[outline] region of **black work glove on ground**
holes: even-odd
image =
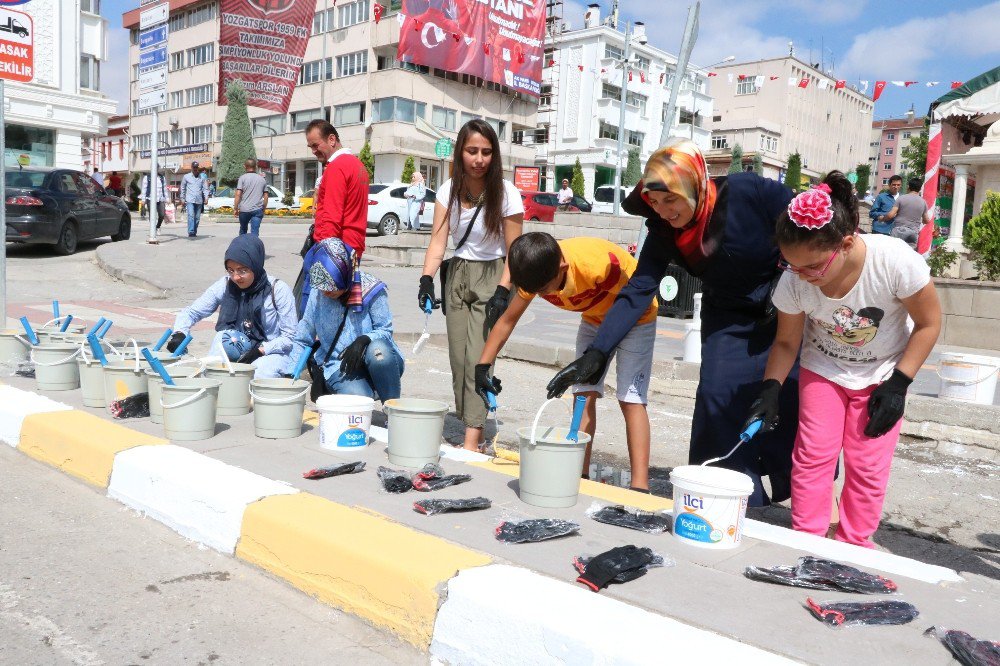
[[[367,348],[371,341],[370,337],[366,335],[360,335],[343,351],[340,357],[341,363],[341,373],[346,376],[357,376],[365,366],[365,353]]]
[[[506,310],[508,306],[511,293],[509,288],[498,285],[493,296],[487,302],[485,308],[485,324],[488,331],[492,329],[496,323]]]
[[[653,552],[648,548],[640,548],[634,545],[627,545],[614,548],[599,555],[590,560],[581,576],[577,578],[577,582],[581,582],[596,592],[605,587],[618,575],[627,572],[644,567],[653,561]]]
[[[260,350],[260,346],[253,346],[253,347],[240,356],[236,363],[247,364],[251,364],[264,355]]]
[[[477,364],[475,367],[475,387],[476,393],[480,396],[487,408],[489,408],[489,403],[486,394],[491,393],[498,395],[502,390],[500,378],[489,376],[491,364]]]
[[[439,308],[440,304],[435,299],[435,295],[433,277],[428,275],[422,275],[419,280],[418,299],[418,306],[423,312],[425,309],[425,303],[429,300],[433,309]]]
[[[864,429],[865,436],[873,438],[880,437],[888,432],[904,415],[906,391],[913,380],[894,368],[892,376],[874,389],[869,398],[867,408],[869,420]]]
[[[167,351],[173,353],[180,345],[186,337],[185,333],[179,332],[174,332],[169,339],[166,345]]]
[[[779,423],[779,397],[781,385],[776,379],[767,379],[762,383],[760,392],[757,398],[752,404],[741,430],[746,430],[752,422],[762,419],[761,432],[769,432],[775,430]]]
[[[599,380],[604,371],[607,361],[605,354],[599,350],[590,348],[582,356],[571,363],[558,373],[547,385],[547,397],[551,399],[560,396],[574,384],[592,384]]]

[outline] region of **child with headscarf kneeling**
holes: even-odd
[[[315,342],[319,343],[314,359],[323,370],[328,391],[333,394],[359,395],[376,398],[384,401],[400,397],[404,360],[393,339],[392,319],[386,285],[370,274],[356,270],[356,253],[337,238],[328,238],[315,245],[305,256],[305,269],[312,289],[302,318],[295,333],[291,355],[285,371],[291,374],[301,354],[309,353]]]
[[[226,355],[231,361],[252,364],[255,368],[255,378],[277,378],[286,366],[297,321],[293,294],[290,286],[267,274],[264,269],[265,248],[259,237],[252,235],[242,235],[233,239],[226,252],[224,263],[227,275],[214,283],[193,303],[177,315],[173,328],[175,332],[167,344],[168,351],[174,351],[195,324],[218,310],[217,332],[211,344],[210,355],[217,356]]]

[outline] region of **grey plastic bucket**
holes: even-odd
[[[83,406],[99,408],[105,407],[104,370],[100,362],[81,353],[77,358],[78,369],[80,377],[80,384]]]
[[[104,368],[104,391],[105,405],[110,407],[113,402],[125,397],[148,392],[148,382],[142,365],[137,363],[133,360],[128,360],[124,362],[109,362]]]
[[[157,372],[151,369],[145,369],[144,371],[147,377],[147,382],[149,395],[150,421],[157,424],[163,424],[163,410],[161,404],[163,380]],[[193,366],[181,366],[170,369],[169,373],[172,379],[197,377],[203,370],[203,367]]]
[[[217,379],[200,378],[175,378],[175,385],[161,385],[160,405],[163,411],[163,424],[166,437],[173,441],[190,441],[207,439],[214,436],[216,424],[216,405],[220,383]]]
[[[87,333],[70,333],[62,332],[60,333],[49,334],[50,341],[55,342],[59,341],[72,343],[77,345],[81,344],[87,344]]]
[[[204,376],[222,381],[219,393],[217,411],[217,415],[241,415],[249,413],[252,409],[250,393],[250,383],[254,376],[255,368],[250,364],[233,363],[228,366],[224,364],[214,364],[208,365]]]
[[[438,463],[443,438],[444,418],[449,410],[449,404],[440,401],[423,399],[400,398],[384,401],[384,409],[388,417],[388,459],[391,464],[412,468],[419,468],[428,463]]]
[[[0,363],[8,363],[15,364],[28,360],[29,355],[30,343],[24,338],[23,333],[15,330],[2,330],[0,333]]]
[[[29,358],[35,365],[36,385],[39,390],[52,391],[74,390],[80,387],[80,377],[76,357],[80,352],[79,346],[67,343],[44,343],[32,348],[29,353]]]
[[[542,413],[549,404],[560,399],[552,399],[543,404],[536,415],[532,428],[521,428],[517,430],[520,444],[520,465],[519,498],[528,505],[546,508],[564,508],[574,506],[577,501],[586,447],[590,440],[590,435],[578,431],[579,442],[573,442],[566,439],[569,431],[567,427],[550,427],[538,425]]]
[[[284,439],[298,437],[301,433],[305,402],[311,386],[310,382],[303,380],[294,380],[282,378],[269,378],[265,379],[251,379],[250,384],[250,392],[253,402],[255,436],[270,439]]]

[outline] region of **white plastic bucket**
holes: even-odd
[[[388,418],[388,459],[391,464],[411,468],[420,468],[429,463],[438,463],[440,456],[440,448],[443,441],[444,420],[449,408],[448,404],[440,401],[423,399],[401,398],[384,401],[383,406]]]
[[[221,381],[219,392],[217,408],[217,414],[221,416],[228,416],[248,414],[251,410],[250,382],[254,377],[255,369],[251,364],[233,363],[229,364],[214,364],[208,365],[204,376]]]
[[[1000,371],[1000,358],[956,353],[942,353],[939,363],[938,374],[941,380],[939,394],[940,398],[990,405],[993,404],[997,383],[998,371]]]
[[[145,369],[149,394],[150,422],[158,424],[163,424],[163,409],[161,405],[162,391],[164,381],[156,371],[151,369]],[[194,366],[175,366],[168,371],[172,379],[197,377],[204,369],[204,363]]]
[[[583,432],[578,432],[578,442],[567,440],[568,428],[539,426],[540,417],[548,405],[556,401],[568,407],[568,403],[556,398],[546,401],[538,410],[531,428],[521,428],[517,430],[520,445],[519,498],[527,504],[545,508],[564,508],[574,506],[577,502],[586,448],[591,436]]]
[[[174,379],[176,385],[162,385],[160,402],[163,412],[163,423],[166,436],[173,441],[191,441],[208,439],[214,436],[216,425],[216,406],[220,381],[206,378],[179,378]]]
[[[326,395],[319,398],[316,404],[320,415],[320,447],[327,449],[349,449],[367,446],[369,429],[375,401],[370,397],[353,395]]]
[[[88,357],[82,353],[77,357],[77,361],[80,377],[80,386],[83,405],[87,407],[100,408],[105,407],[104,369],[98,360]]]
[[[670,472],[670,480],[673,485],[673,533],[679,540],[698,547],[720,549],[736,548],[741,542],[748,497],[753,492],[753,480],[743,473],[721,468],[689,465],[675,468]]]
[[[104,366],[104,396],[106,406],[110,408],[113,403],[126,397],[143,393],[148,393],[148,382],[142,365],[131,358],[124,362],[112,362]]]
[[[0,363],[7,363],[16,364],[27,360],[30,347],[30,343],[24,338],[23,333],[15,330],[2,330],[0,333]]]
[[[32,348],[29,354],[30,360],[35,364],[36,385],[39,390],[48,391],[74,390],[80,387],[80,376],[76,358],[81,349],[76,345],[67,343],[44,343]]]

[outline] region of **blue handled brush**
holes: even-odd
[[[53,318],[57,321],[60,319],[60,311],[59,304],[58,300],[53,300],[52,303]]]
[[[95,324],[89,332],[88,330],[88,335],[97,333],[107,320],[103,317],[100,318]]]
[[[189,332],[184,339],[173,353],[172,357],[178,357],[182,355],[186,349],[188,345],[192,339],[192,336]]]
[[[488,412],[496,412],[498,408],[497,398],[495,394],[491,392],[486,392],[486,395],[488,403]]]
[[[158,373],[163,380],[165,384],[172,386],[176,384],[159,359],[153,356],[148,348],[144,348],[140,351],[147,362],[148,362],[153,370]]]
[[[104,324],[100,330],[96,334],[99,339],[103,339],[108,332],[112,326],[114,322],[110,320],[106,320]]]
[[[579,442],[578,432],[585,408],[587,399],[585,395],[576,395],[574,401],[573,413],[568,435],[567,440],[575,442]]]
[[[312,353],[312,349],[305,349],[300,355],[295,367],[294,368],[292,374],[292,379],[294,380],[298,379],[305,367]]]
[[[413,348],[413,353],[416,354],[420,352],[430,338],[430,335],[428,330],[429,322],[429,318],[432,313],[432,304],[430,299],[426,299],[424,307],[425,315],[425,322],[422,334],[419,337]]]
[[[68,328],[74,317],[71,313],[70,315],[67,315],[63,323],[60,328],[60,332],[65,332]]]
[[[107,358],[96,335],[92,333],[87,335],[87,340],[91,348],[91,350],[95,358],[99,361],[102,366],[107,366],[108,362]]]
[[[154,346],[153,350],[158,352],[171,336],[173,332],[171,328],[168,328]]]
[[[750,423],[750,424],[739,436],[739,440],[734,448],[724,456],[707,460],[700,465],[705,466],[722,461],[730,457],[741,446],[745,443],[750,441],[759,431],[763,424],[763,420],[758,419]]]
[[[39,345],[39,340],[36,334],[27,318],[28,317],[21,317],[19,321],[24,329],[27,337],[32,345]]]

